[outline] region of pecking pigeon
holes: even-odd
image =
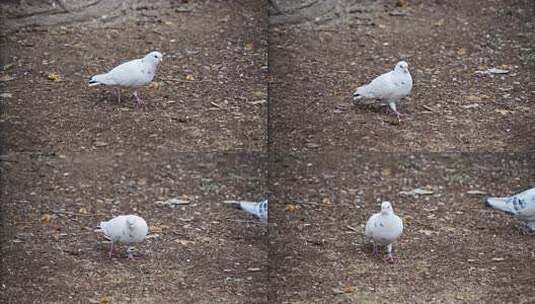
[[[158,65],[162,60],[163,56],[160,52],[154,51],[142,58],[126,62],[114,68],[110,71],[106,73],[93,76],[89,82],[89,86],[102,85],[112,86],[118,97],[118,101],[120,102],[120,91],[117,87],[132,87],[137,88],[149,84],[154,78]],[[133,95],[135,96],[137,105],[143,104],[143,102],[135,90]]]
[[[511,215],[525,222],[527,227],[526,233],[535,234],[535,188],[533,188],[509,197],[490,197],[485,199],[485,206],[496,209]]]
[[[114,243],[119,242],[125,243],[128,245],[127,252],[129,260],[133,258],[131,243],[142,242],[148,233],[148,226],[144,219],[136,215],[122,215],[114,218],[109,221],[100,223],[97,231],[102,231],[107,239],[111,240],[111,247],[109,252],[109,256],[112,257],[114,250]]]
[[[268,219],[268,200],[264,200],[260,202],[253,202],[241,201],[240,204],[240,208],[246,212],[255,216],[263,223],[267,223]]]
[[[243,210],[247,213],[252,215],[259,219],[264,224],[268,222],[268,200],[263,200],[259,202],[241,201],[226,201],[223,203],[229,204],[236,208]]]
[[[408,64],[404,61],[399,61],[393,70],[381,75],[376,78],[370,83],[357,88],[353,95],[354,102],[359,102],[365,104],[373,103],[377,100],[379,100],[381,104],[387,104],[393,111],[399,119],[401,115],[397,110],[396,106],[402,98],[408,96],[412,90],[413,81],[408,69]]]
[[[400,237],[403,231],[403,224],[401,218],[395,215],[390,202],[384,201],[381,205],[381,209],[380,213],[373,214],[369,219],[366,225],[365,234],[367,238],[373,241],[374,250],[372,254],[377,255],[377,246],[386,246],[388,254],[385,257],[385,261],[394,262],[394,258],[392,255],[392,243]]]

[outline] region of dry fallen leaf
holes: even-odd
[[[434,232],[430,230],[421,229],[423,230],[419,230],[419,232],[427,236],[430,236],[434,234]]]
[[[390,176],[391,176],[392,172],[393,171],[389,168],[386,168],[382,170],[382,175],[387,177]]]
[[[496,112],[502,115],[507,115],[513,112],[511,112],[511,111],[503,109],[495,109],[495,113]]]
[[[286,207],[286,211],[290,212],[294,212],[299,208],[296,205],[292,204],[288,204]]]
[[[407,7],[409,3],[408,4],[408,0],[398,0],[396,3],[396,5],[399,7],[403,7],[401,8]]]
[[[342,290],[346,293],[352,293],[354,290],[355,289],[351,286],[347,286]]]
[[[263,97],[267,96],[267,92],[265,91],[256,91],[252,93],[257,97]]]
[[[467,52],[465,48],[459,48],[457,51],[457,55],[461,56],[466,54]]]
[[[43,224],[47,224],[51,222],[53,218],[53,216],[49,214],[45,214],[41,217],[41,221]]]
[[[254,44],[251,42],[247,43],[246,42],[244,48],[247,50],[252,50],[254,48]]]
[[[439,26],[440,26],[444,25],[445,21],[444,19],[440,19],[440,20],[434,23],[433,25],[438,27]]]
[[[181,245],[186,246],[187,246],[195,244],[195,241],[188,240],[182,239],[177,239],[173,241]]]
[[[55,73],[50,73],[48,74],[47,75],[47,79],[52,81],[57,82],[61,81],[61,78],[59,74]]]
[[[149,87],[149,89],[157,90],[159,89],[161,85],[160,82],[154,81],[150,83],[148,87]]]
[[[474,195],[485,195],[486,193],[486,192],[478,190],[471,190],[467,191],[467,194]]]
[[[434,191],[420,188],[417,188],[410,191],[400,191],[399,194],[402,195],[410,196],[425,195],[430,195],[434,193]]]
[[[186,75],[186,80],[191,81],[195,80],[194,79],[194,76],[192,75]]]

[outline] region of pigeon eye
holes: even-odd
[[[158,56],[156,55],[154,55],[154,58],[158,58]]]

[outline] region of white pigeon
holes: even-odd
[[[384,201],[381,205],[381,212],[372,215],[367,222],[365,230],[365,234],[368,239],[373,241],[374,250],[372,254],[377,255],[377,246],[386,246],[388,254],[386,255],[385,260],[392,262],[394,262],[394,259],[392,255],[392,243],[396,241],[401,235],[403,231],[403,223],[400,217],[395,215],[390,202]]]
[[[509,197],[490,197],[485,199],[485,206],[513,215],[514,217],[526,222],[527,229],[526,233],[535,234],[535,187]]]
[[[225,203],[231,204],[233,207],[241,209],[247,213],[252,215],[259,219],[263,223],[268,223],[268,200],[263,200],[259,202],[243,201],[225,201]]]
[[[131,243],[142,242],[148,233],[148,226],[144,219],[136,215],[120,215],[108,221],[101,222],[98,226],[99,230],[103,232],[105,237],[111,241],[111,247],[109,252],[109,256],[112,257],[114,250],[114,243],[119,242],[126,243],[128,246],[127,251],[129,259],[133,259]]]
[[[397,110],[397,105],[401,99],[409,95],[412,89],[413,81],[408,69],[408,65],[405,61],[401,61],[396,64],[395,69],[377,77],[370,83],[357,88],[353,95],[353,100],[366,104],[379,100],[381,104],[388,105],[393,111],[399,119],[401,115]]]
[[[89,86],[102,85],[112,86],[118,97],[118,101],[120,102],[120,91],[117,87],[130,87],[137,88],[149,84],[154,78],[157,68],[163,57],[161,53],[157,51],[153,51],[146,55],[145,57],[126,62],[114,68],[110,71],[104,74],[99,74],[92,77],[89,82]],[[135,90],[133,95],[136,99],[137,105],[143,104],[143,102]]]

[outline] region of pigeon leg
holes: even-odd
[[[392,101],[388,103],[389,106],[394,113],[397,117],[400,122],[401,119],[400,118],[402,114],[401,113],[397,111],[396,104],[394,101]]]
[[[530,235],[530,236],[535,235],[535,222],[529,222],[531,223],[522,224],[520,227],[520,229],[523,234]]]
[[[116,87],[115,86],[112,90],[112,94],[117,97],[118,103],[120,103],[121,102],[120,97],[120,89]]]
[[[526,225],[529,231],[528,230],[528,234],[533,235],[535,235],[535,222],[528,222],[527,225]]]
[[[374,256],[377,256],[379,253],[377,247],[377,246],[374,242],[373,247],[372,255]]]
[[[133,91],[135,92],[133,94],[136,99],[136,104],[139,106],[144,105],[144,103],[140,97],[138,95],[137,91]]]
[[[129,246],[127,248],[128,259],[131,260],[135,260],[134,256],[133,255],[133,247]]]
[[[112,258],[114,253],[114,243],[112,240],[110,249],[109,253],[109,257]]]
[[[391,263],[395,263],[396,259],[395,258],[392,254],[392,244],[388,244],[390,245],[387,245],[387,250],[388,254],[385,256],[384,260],[387,262]]]

